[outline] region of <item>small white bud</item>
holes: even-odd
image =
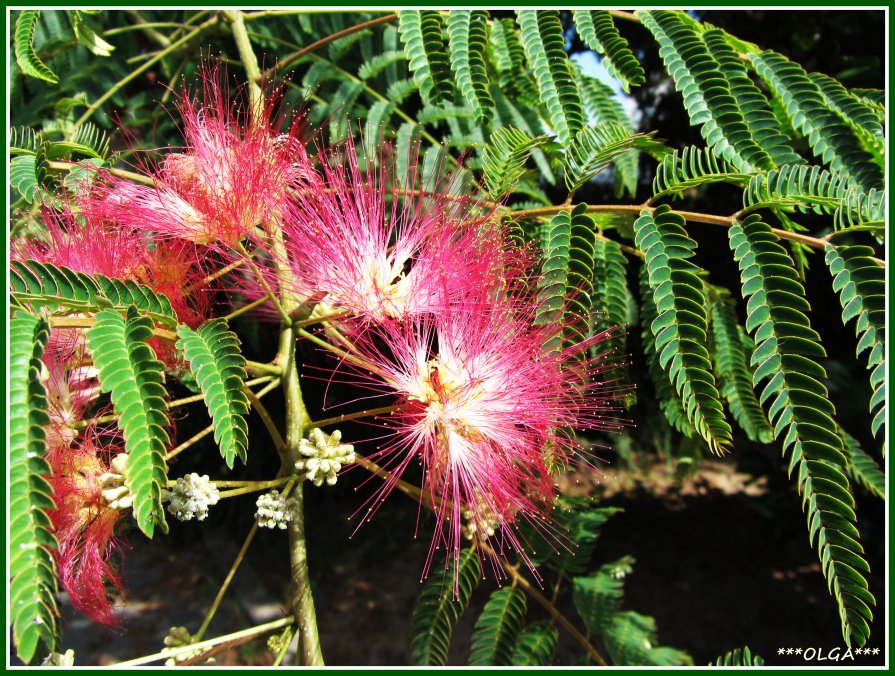
[[[268,493],[259,496],[256,502],[257,509],[255,517],[260,527],[285,529],[288,523],[293,520],[296,508],[296,501],[291,498],[287,499],[276,490],[272,490]]]
[[[325,482],[329,485],[334,485],[337,480],[337,476],[343,465],[354,462],[355,456],[353,444],[341,444],[341,431],[337,430],[328,436],[318,428],[313,428],[308,435],[308,439],[300,440],[299,450],[303,457],[295,463],[296,470],[305,476],[303,477],[319,487]]]
[[[180,521],[186,521],[194,518],[200,521],[206,519],[208,512],[208,507],[217,504],[220,498],[218,490],[210,481],[208,476],[192,473],[184,477],[177,479],[174,486],[166,497],[169,502],[168,511]]]

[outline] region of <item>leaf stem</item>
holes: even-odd
[[[221,644],[233,642],[241,642],[294,623],[294,618],[290,616],[267,623],[204,641],[177,648],[169,648],[161,652],[118,663],[110,666],[119,667],[136,666],[174,657],[213,647]]]
[[[398,405],[392,405],[357,412],[320,420],[308,423],[308,428],[318,428],[337,424],[348,421],[390,413],[400,410],[402,407]]]
[[[350,27],[321,39],[287,56],[281,60],[279,64],[266,70],[263,74],[259,73],[256,77],[255,83],[260,84],[264,81],[270,79],[277,70],[284,70],[297,60],[323,46],[340,38],[376,25],[387,23],[396,19],[397,13],[391,13],[381,17]]]

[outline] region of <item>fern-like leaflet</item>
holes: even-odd
[[[493,592],[478,618],[475,625],[469,662],[470,666],[507,666],[511,664],[516,639],[522,628],[526,611],[526,600],[525,593],[517,587],[507,586]]]
[[[645,72],[628,45],[627,41],[621,37],[613,22],[611,14],[605,10],[580,10],[574,10],[574,21],[579,34],[586,45],[591,49],[605,55],[603,64],[610,76],[616,78],[626,92],[630,91],[630,87],[643,85],[646,81]]]
[[[57,589],[55,564],[50,550],[57,548],[47,511],[55,508],[51,487],[44,477],[50,474],[50,468],[44,458],[46,450],[46,427],[50,422],[47,412],[46,393],[40,379],[41,365],[40,359],[49,336],[49,327],[45,321],[29,313],[17,312],[10,321],[9,330],[8,414],[9,430],[8,468],[9,494],[9,567],[10,585],[8,591],[9,612],[18,656],[26,663],[32,661],[41,643],[48,652],[55,649],[58,630],[56,618],[58,611],[54,595]]]
[[[832,287],[839,295],[843,309],[842,320],[844,324],[856,318],[856,332],[859,336],[857,356],[868,350],[867,367],[871,370],[870,383],[873,391],[870,408],[872,414],[871,431],[875,437],[885,424],[886,414],[885,308],[886,304],[885,270],[873,257],[874,252],[870,247],[858,246],[845,246],[835,247],[828,243],[825,248],[827,264],[834,278]]]
[[[137,308],[129,307],[125,317],[114,310],[104,310],[96,314],[94,326],[87,331],[87,343],[92,352],[103,392],[111,392],[111,397],[125,441],[125,449],[128,454],[126,482],[133,496],[133,510],[139,527],[151,539],[156,527],[168,532],[161,501],[162,491],[167,484],[165,454],[168,443],[165,392],[163,381],[164,365],[156,359],[153,350],[145,341],[152,335],[152,321],[138,313]]]
[[[460,615],[466,609],[471,595],[478,583],[482,573],[477,553],[472,549],[463,549],[459,555],[459,560],[453,563],[446,577],[431,577],[425,584],[418,598],[413,613],[411,628],[411,652],[413,663],[419,666],[434,666],[446,664],[453,628]]]
[[[662,368],[666,369],[684,405],[688,419],[714,452],[721,453],[731,442],[731,429],[724,417],[708,351],[706,347],[708,326],[706,302],[699,268],[689,260],[694,254],[696,243],[688,237],[684,228],[684,219],[663,204],[652,213],[645,209],[635,224],[635,243],[644,252],[649,284],[658,314],[650,326]]]
[[[516,10],[521,30],[521,40],[529,63],[534,73],[541,99],[547,109],[550,121],[562,144],[568,148],[583,125],[583,110],[579,93],[574,81],[569,60],[566,53],[563,33],[558,11],[552,10]]]
[[[805,312],[810,309],[790,258],[768,226],[755,214],[740,223],[735,223],[729,231],[730,244],[740,268],[743,294],[748,299],[746,328],[754,337],[757,345],[752,357],[755,385],[766,382],[759,401],[769,405],[769,416],[777,438],[783,438],[783,451],[789,454],[789,473],[796,472],[797,485],[807,511],[810,541],[816,543],[825,577],[839,607],[844,639],[848,645],[863,646],[867,641],[872,614],[869,606],[875,603],[862,572],[869,572],[855,526],[854,501],[849,491],[842,440],[835,432],[834,409],[823,382],[827,373],[815,360],[825,357],[818,335],[812,330]]]
[[[184,325],[177,326],[177,332],[180,337],[177,346],[187,360],[201,390],[213,422],[215,439],[229,468],[233,467],[234,460],[237,456],[245,463],[247,459],[248,431],[245,419],[249,406],[248,400],[242,389],[245,378],[245,360],[241,354],[239,340],[223,319],[216,319],[205,323],[195,331]]]

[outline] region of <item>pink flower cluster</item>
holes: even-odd
[[[369,457],[390,473],[371,500],[378,504],[413,463],[422,466],[423,492],[439,519],[431,550],[443,545],[456,557],[466,536],[501,554],[508,548],[526,555],[518,524],[528,521],[540,529],[556,495],[555,468],[573,462],[593,468],[569,430],[605,430],[617,427],[612,386],[600,380],[612,364],[608,356],[588,361],[587,354],[604,336],[562,349],[545,348],[564,327],[537,325],[534,254],[509,238],[493,204],[478,199],[461,171],[437,171],[428,184],[422,181],[415,152],[406,158],[409,169],[402,174],[389,142],[371,148],[349,139],[308,156],[299,123],[277,114],[272,102],[262,111],[240,113],[215,70],[205,72],[202,105],[185,93],[177,104],[186,145],[147,170],[152,185],[136,183],[116,172],[102,172],[60,212],[45,208],[43,237],[14,242],[12,256],[143,283],[168,297],[182,322],[195,327],[213,315],[214,296],[208,275],[230,263],[246,263],[246,244],[257,251],[253,260],[229,277],[231,285],[246,297],[263,297],[272,289],[288,296],[322,327],[318,333],[349,355],[329,378],[345,377],[372,396],[388,393],[395,403],[392,415],[380,422],[388,428],[386,442]],[[57,505],[52,519],[61,545],[57,555],[64,585],[77,606],[101,622],[111,621],[106,585],[121,589],[110,561],[118,513],[103,507],[97,478],[108,470],[108,450],[79,434],[59,437],[50,454]],[[56,381],[71,390],[71,374]],[[171,346],[157,344],[163,359]]]

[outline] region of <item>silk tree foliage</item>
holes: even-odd
[[[127,178],[154,161],[140,147],[177,145],[177,127],[163,106],[172,95],[151,85],[194,76],[202,54],[223,60],[232,79],[282,87],[287,105],[302,101],[312,145],[364,131],[365,144],[357,144],[359,168],[386,161],[369,147],[388,140],[399,175],[419,176],[416,188],[444,190],[459,198],[476,190],[518,243],[538,256],[532,280],[538,325],[562,325],[545,349],[560,350],[607,330],[618,381],[633,403],[630,382],[640,382],[671,429],[712,453],[735,459],[744,441],[778,448],[781,468],[803,499],[807,540],[816,549],[830,593],[827,613],[851,648],[865,646],[883,589],[869,589],[867,554],[882,545],[862,538],[855,497],[885,500],[885,93],[802,68],[798,53],[778,53],[675,10],[407,10],[394,12],[270,12],[18,10],[13,13],[9,155],[12,236],[40,235],[40,209],[57,210],[91,187],[99,168]],[[232,469],[252,462],[246,414],[260,403],[244,383],[257,369],[241,353],[252,336],[219,318],[192,327],[178,320],[174,299],[147,286],[146,274],[124,281],[47,262],[15,260],[10,271],[11,387],[18,420],[8,461],[15,491],[8,508],[12,540],[27,554],[11,559],[10,614],[18,656],[27,663],[60,647],[56,604],[58,547],[48,515],[58,508],[47,476],[47,396],[39,368],[51,327],[88,327],[87,344],[129,453],[127,479],[137,526],[149,537],[168,531],[162,504],[170,472],[172,383],[181,381],[206,404],[223,462]],[[629,557],[607,563],[593,545],[614,510],[579,498],[560,498],[552,514],[558,541],[534,546],[544,534],[536,529],[520,539],[533,547],[500,560],[482,531],[441,570],[436,556],[413,613],[409,656],[418,664],[446,664],[460,614],[477,612],[468,663],[479,665],[544,665],[556,663],[560,633],[570,633],[587,664],[678,665],[693,663],[687,653],[659,645],[654,619],[624,608],[624,578],[637,564]],[[841,335],[864,377],[848,384],[849,396],[866,402],[864,421],[844,429],[828,385],[826,340],[811,324],[817,313],[810,284],[826,284],[841,304]],[[665,144],[669,130],[640,128],[618,92],[658,86],[669,82],[699,143],[675,147]],[[594,52],[610,76],[609,85],[569,57],[570,37]],[[761,664],[747,647],[717,646],[717,665]],[[645,70],[628,41],[634,35],[659,55],[663,68]],[[557,596],[571,599],[579,616],[563,617],[553,602]],[[438,186],[442,168],[458,163],[460,179]],[[493,567],[510,582],[499,589],[481,575]],[[727,230],[729,249],[704,235],[711,228]],[[469,600],[487,586],[488,601],[475,611]],[[245,50],[265,55],[258,73]],[[572,439],[565,427],[553,439]],[[635,405],[621,417],[641,415]]]

